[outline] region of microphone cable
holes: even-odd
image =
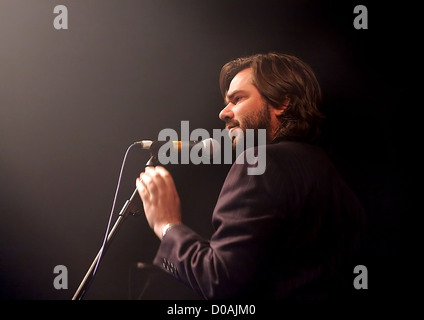
[[[100,249],[98,254],[98,258],[94,267],[90,278],[87,287],[88,288],[90,283],[92,282],[96,273],[100,262],[103,256],[103,253],[106,246],[108,236],[110,231],[111,225],[115,210],[116,204],[117,199],[121,183],[123,172],[129,152],[134,146],[138,145],[138,143],[132,143],[127,149],[124,156],[121,166],[118,178],[118,180],[114,196],[112,205],[106,230],[102,245]],[[86,292],[83,292],[80,298],[81,299],[83,295]]]

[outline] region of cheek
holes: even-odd
[[[255,113],[255,104],[249,101],[246,101],[236,106],[233,110],[233,112],[235,116],[235,118],[241,120],[245,118],[254,113]]]

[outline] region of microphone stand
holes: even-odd
[[[109,233],[104,247],[100,249],[86,274],[74,295],[72,300],[81,300],[83,296],[86,292],[93,279],[93,275],[94,269],[97,264],[99,260],[103,255],[102,252],[106,252],[106,250],[110,245],[111,241],[115,235],[125,219],[130,215],[136,215],[141,213],[142,207],[141,199],[138,195],[137,187],[129,198],[125,203],[120,212],[118,218]],[[145,166],[153,166],[157,165],[158,161],[156,157],[153,154]]]

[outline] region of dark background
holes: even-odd
[[[368,212],[370,222],[367,246],[361,263],[368,268],[369,289],[357,293],[371,299],[388,298],[400,299],[410,296],[409,286],[415,278],[408,267],[412,259],[407,249],[408,216],[411,211],[412,190],[409,173],[403,162],[406,149],[408,122],[403,111],[409,95],[408,66],[412,47],[407,35],[414,30],[409,16],[414,9],[405,2],[393,7],[381,2],[355,1],[127,0],[100,1],[0,0],[0,297],[4,300],[70,300],[90,267],[103,241],[125,151],[135,140],[156,139],[160,129],[171,128],[180,133],[181,120],[190,120],[190,128],[223,129],[218,114],[223,105],[218,86],[219,69],[229,59],[258,52],[279,51],[296,55],[309,63],[316,72],[324,93],[323,106],[328,118],[325,132],[334,162],[361,199]],[[161,274],[150,274],[150,268],[137,268],[136,262],[151,263],[159,242],[147,225],[144,215],[128,217],[122,224],[105,255],[97,274],[84,298],[88,300],[165,299],[199,299],[186,288]],[[181,196],[185,222],[207,238],[211,233],[211,213],[229,165],[169,165]],[[114,217],[135,189],[135,180],[149,158],[149,151],[132,148],[128,154],[117,199]],[[70,29],[57,31],[53,26],[55,5],[67,5]],[[56,290],[53,285],[55,265],[64,265],[68,268],[69,289]],[[368,8],[368,30],[357,30],[353,27],[354,7],[360,4]]]

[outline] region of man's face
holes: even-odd
[[[237,144],[237,130],[242,130],[245,137],[246,129],[267,129],[267,137],[269,141],[269,135],[272,131],[271,124],[271,119],[270,108],[256,87],[252,83],[252,72],[250,68],[241,71],[233,78],[228,89],[225,100],[226,105],[219,114],[219,118],[225,122],[225,127],[229,130],[229,134],[233,139],[233,145]]]

